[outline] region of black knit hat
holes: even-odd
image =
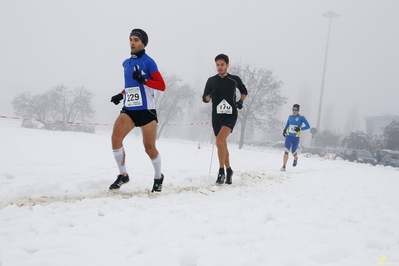
[[[294,104],[292,108],[295,109],[297,109],[299,112],[300,108],[300,105],[298,104]]]
[[[130,34],[130,36],[136,36],[141,40],[145,47],[146,45],[147,47],[148,41],[148,37],[147,33],[144,30],[140,29],[133,29]]]

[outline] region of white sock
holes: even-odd
[[[161,170],[161,157],[159,153],[158,156],[153,159],[151,159],[151,161],[153,165],[155,171],[155,175],[154,178],[156,179],[160,179],[162,177]]]
[[[122,174],[127,173],[126,169],[125,160],[125,156],[126,158],[125,152],[123,147],[122,147],[119,149],[113,150],[113,152],[117,165],[119,169],[121,175]]]

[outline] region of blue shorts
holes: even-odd
[[[285,141],[285,152],[287,155],[290,151],[291,150],[293,154],[296,153],[299,143],[300,138],[298,137],[290,136],[286,136]]]

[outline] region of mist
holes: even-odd
[[[271,70],[277,79],[283,82],[282,95],[288,97],[288,101],[280,113],[281,120],[286,121],[292,105],[298,102],[301,106],[301,114],[306,116],[312,127],[316,127],[328,31],[329,19],[322,15],[332,10],[339,15],[331,21],[321,117],[321,130],[328,129],[346,132],[365,129],[364,116],[387,114],[398,115],[399,81],[399,2],[394,0],[324,1],[311,0],[297,1],[237,0],[227,1],[188,1],[180,0],[158,1],[100,1],[0,0],[0,115],[13,116],[11,101],[21,92],[42,93],[60,84],[72,88],[81,86],[94,93],[93,103],[96,111],[95,123],[113,123],[121,108],[109,102],[111,96],[122,90],[124,85],[122,61],[130,56],[129,33],[134,28],[142,28],[149,34],[149,43],[145,50],[156,61],[161,73],[178,75],[184,83],[190,84],[201,95],[208,77],[215,74],[214,57],[221,52],[230,56],[230,65],[244,63],[253,67]],[[201,121],[191,121],[200,122],[210,120],[210,115]]]

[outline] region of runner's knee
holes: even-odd
[[[145,151],[151,158],[155,156],[154,155],[158,154],[157,153],[157,150],[155,145],[153,144],[146,144],[144,145]]]
[[[113,133],[111,137],[111,141],[113,146],[121,146],[123,139],[123,138],[121,134]]]

